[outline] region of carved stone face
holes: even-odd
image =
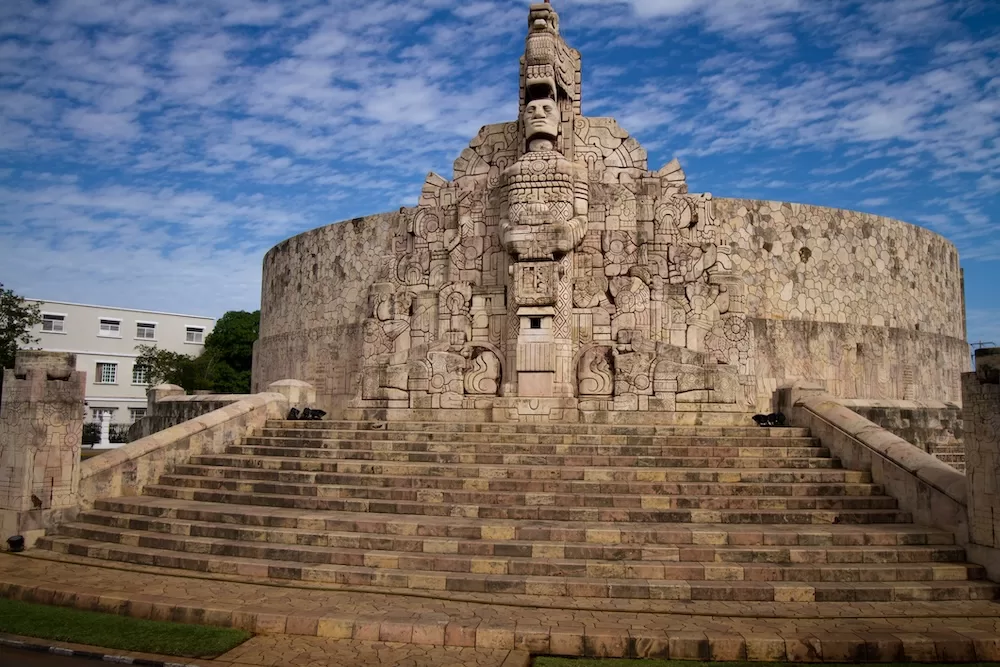
[[[555,100],[545,98],[532,101],[527,105],[523,116],[526,138],[529,140],[544,137],[554,139],[558,136],[560,114]]]

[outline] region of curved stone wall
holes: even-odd
[[[716,221],[732,249],[733,265],[747,283],[747,311],[756,339],[758,409],[767,409],[773,390],[787,380],[802,379],[823,382],[835,396],[855,398],[961,401],[959,374],[969,369],[968,347],[965,342],[963,294],[957,251],[951,243],[930,231],[892,219],[856,212],[798,204],[730,199],[714,199]],[[265,257],[262,290],[261,336],[255,350],[254,391],[282,378],[302,379],[316,386],[319,405],[326,410],[345,407],[359,396],[364,322],[367,316],[369,286],[380,280],[379,268],[393,251],[392,236],[405,232],[407,217],[397,212],[360,218],[315,229],[278,244]]]
[[[832,394],[847,398],[930,400],[961,403],[960,374],[969,368],[962,281],[957,250],[949,241],[931,231],[893,219],[858,212],[798,204],[731,199],[715,199],[715,214],[724,238],[731,239],[733,263],[747,284],[747,313],[753,321],[757,343],[757,373],[760,401],[786,380],[805,379],[823,382]]]
[[[286,240],[269,251],[264,260],[262,287],[260,337],[254,348],[253,391],[258,392],[279,379],[301,379],[315,385],[318,405],[327,410],[344,406],[357,394],[362,360],[362,324],[367,316],[368,289],[375,282],[384,255],[391,253],[392,239],[401,218],[397,212],[359,218],[314,229]]]

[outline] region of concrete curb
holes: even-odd
[[[67,657],[74,657],[117,664],[139,665],[147,667],[198,667],[187,663],[160,661],[141,658],[136,658],[120,655],[102,653],[98,651],[77,650],[39,643],[28,642],[0,637],[0,645],[21,650],[52,654]]]

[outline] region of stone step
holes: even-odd
[[[358,431],[367,433],[386,432],[533,434],[573,435],[668,436],[721,437],[764,437],[785,438],[810,437],[809,429],[796,427],[768,428],[757,427],[750,420],[744,425],[679,425],[661,424],[627,425],[589,424],[494,423],[470,421],[456,422],[417,422],[395,421],[386,422],[362,421],[292,421],[270,420],[265,425],[265,429],[304,431]]]
[[[60,536],[161,550],[261,560],[362,567],[387,570],[532,576],[701,581],[869,582],[910,581],[967,581],[984,579],[983,567],[964,563],[907,562],[903,563],[813,563],[664,561],[656,552],[643,559],[607,560],[598,552],[594,558],[582,553],[570,555],[553,553],[542,557],[503,555],[480,556],[454,553],[375,550],[341,547],[255,543],[216,537],[178,536],[73,523],[60,528]]]
[[[199,489],[207,489],[306,497],[380,500],[463,505],[488,505],[514,507],[529,506],[642,508],[647,509],[737,509],[741,510],[774,509],[789,510],[896,509],[896,499],[886,496],[739,496],[685,495],[679,496],[654,493],[644,495],[540,492],[504,492],[484,490],[421,489],[417,488],[328,485],[317,483],[295,483],[232,479],[191,475],[171,474],[161,476],[160,485]]]
[[[752,418],[754,413],[736,409],[731,405],[699,403],[678,403],[673,411],[590,411],[578,413],[579,421],[569,425],[578,426],[609,426],[678,425],[754,425]],[[371,422],[378,421],[432,423],[446,424],[467,422],[513,426],[552,426],[552,422],[543,421],[527,422],[496,422],[493,418],[493,409],[451,409],[447,410],[431,409],[353,408],[327,415],[333,421],[350,421]]]
[[[308,530],[293,528],[255,528],[216,522],[163,519],[94,510],[80,514],[68,533],[61,530],[59,534],[122,543],[126,540],[118,536],[126,531],[229,540],[244,543],[264,543],[272,546],[294,545],[326,548],[413,553],[551,559],[577,559],[615,561],[654,561],[677,563],[827,564],[958,563],[965,561],[965,550],[955,545],[908,546],[833,546],[827,545],[801,546],[714,546],[699,542],[675,545],[661,544],[605,544],[581,542],[529,541],[493,539],[452,539],[444,537]],[[683,539],[714,540],[729,539],[730,533],[682,530],[674,531]],[[79,531],[112,531],[107,534]]]
[[[277,581],[304,581],[352,586],[374,586],[400,589],[592,598],[627,598],[683,600],[756,601],[792,600],[801,601],[858,601],[967,600],[997,599],[997,585],[981,581],[817,582],[723,581],[624,579],[605,577],[574,577],[416,571],[330,564],[304,564],[294,561],[262,560],[228,556],[174,552],[67,537],[45,537],[40,540],[40,547],[60,553],[154,566],[187,569],[211,573],[267,578]]]
[[[880,485],[843,483],[788,483],[784,484],[724,482],[674,482],[559,480],[548,480],[400,475],[395,476],[358,473],[333,473],[226,466],[200,465],[181,465],[176,467],[175,474],[220,479],[251,480],[285,483],[451,490],[472,490],[502,492],[521,492],[688,495],[735,496],[884,496],[884,490]]]
[[[365,440],[311,439],[255,436],[246,438],[242,444],[249,446],[322,449],[351,452],[360,451],[476,454],[504,456],[576,455],[585,456],[697,456],[714,457],[737,456],[829,457],[829,450],[810,439],[786,439],[780,440],[731,438],[725,441],[704,439],[705,444],[675,444],[663,438],[656,444],[581,445],[577,444],[539,444],[440,442],[414,442],[379,440]]]
[[[555,446],[580,446],[657,447],[665,446],[680,447],[821,447],[817,437],[770,437],[758,433],[736,436],[668,435],[578,435],[556,434],[508,434],[465,432],[452,432],[346,431],[292,430],[265,428],[256,436],[252,436],[247,440],[261,445],[274,440],[296,441],[306,443],[353,443],[353,448],[372,443],[407,443],[414,449],[422,443],[459,448],[467,450],[479,445],[518,447],[533,451],[540,445]]]
[[[298,458],[320,458],[334,460],[417,462],[445,464],[454,463],[493,465],[585,466],[593,465],[606,466],[756,468],[831,468],[840,467],[840,461],[826,456],[781,456],[773,454],[765,454],[763,449],[755,456],[749,451],[746,456],[636,456],[495,454],[436,452],[405,452],[361,451],[298,447],[271,447],[247,445],[235,445],[227,448],[226,453],[253,456],[272,456]]]
[[[686,509],[538,505],[500,506],[493,504],[467,504],[423,501],[381,500],[362,498],[327,498],[229,490],[181,487],[165,485],[150,485],[145,492],[156,497],[292,508],[306,510],[341,511],[442,516],[459,516],[502,519],[580,521],[614,521],[656,523],[736,523],[759,524],[781,523],[812,524],[848,523],[906,523],[912,520],[911,514],[892,509],[733,509]],[[661,504],[672,504],[675,499],[665,498]]]
[[[391,476],[424,476],[460,478],[555,480],[682,482],[809,483],[833,484],[840,483],[872,483],[868,472],[846,470],[842,468],[795,469],[767,468],[736,468],[720,469],[708,467],[660,468],[598,466],[482,466],[458,464],[435,464],[407,462],[370,462],[366,461],[229,454],[196,456],[191,458],[190,463],[196,465],[249,468],[268,470],[285,470]]]
[[[335,532],[355,533],[361,536],[439,537],[454,540],[492,540],[538,542],[580,543],[605,546],[614,545],[726,546],[743,547],[858,547],[951,546],[955,544],[954,536],[949,533],[904,523],[882,524],[830,524],[819,526],[767,524],[747,525],[733,524],[661,523],[656,525],[590,521],[541,521],[525,522],[467,517],[373,514],[362,512],[312,512],[259,505],[225,504],[148,496],[96,500],[95,511],[140,520],[147,519],[185,523],[202,522],[252,530],[289,529],[314,533]]]

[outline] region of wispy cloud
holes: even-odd
[[[166,309],[191,308],[216,315],[231,307],[254,307],[259,295],[259,265],[265,249],[290,235],[325,223],[414,203],[426,171],[444,173],[482,124],[512,119],[516,112],[517,60],[523,47],[527,1],[372,0],[362,4],[242,0],[26,0],[0,6],[0,279],[31,295]],[[680,154],[694,189],[858,208],[922,224],[951,237],[972,264],[1000,260],[1000,235],[993,233],[1000,204],[1000,37],[1000,8],[982,0],[558,0],[565,35],[584,52],[584,111],[614,116],[648,148],[653,168]],[[970,284],[970,308],[987,299],[985,285]],[[100,267],[73,268],[81,257],[101,259]]]

